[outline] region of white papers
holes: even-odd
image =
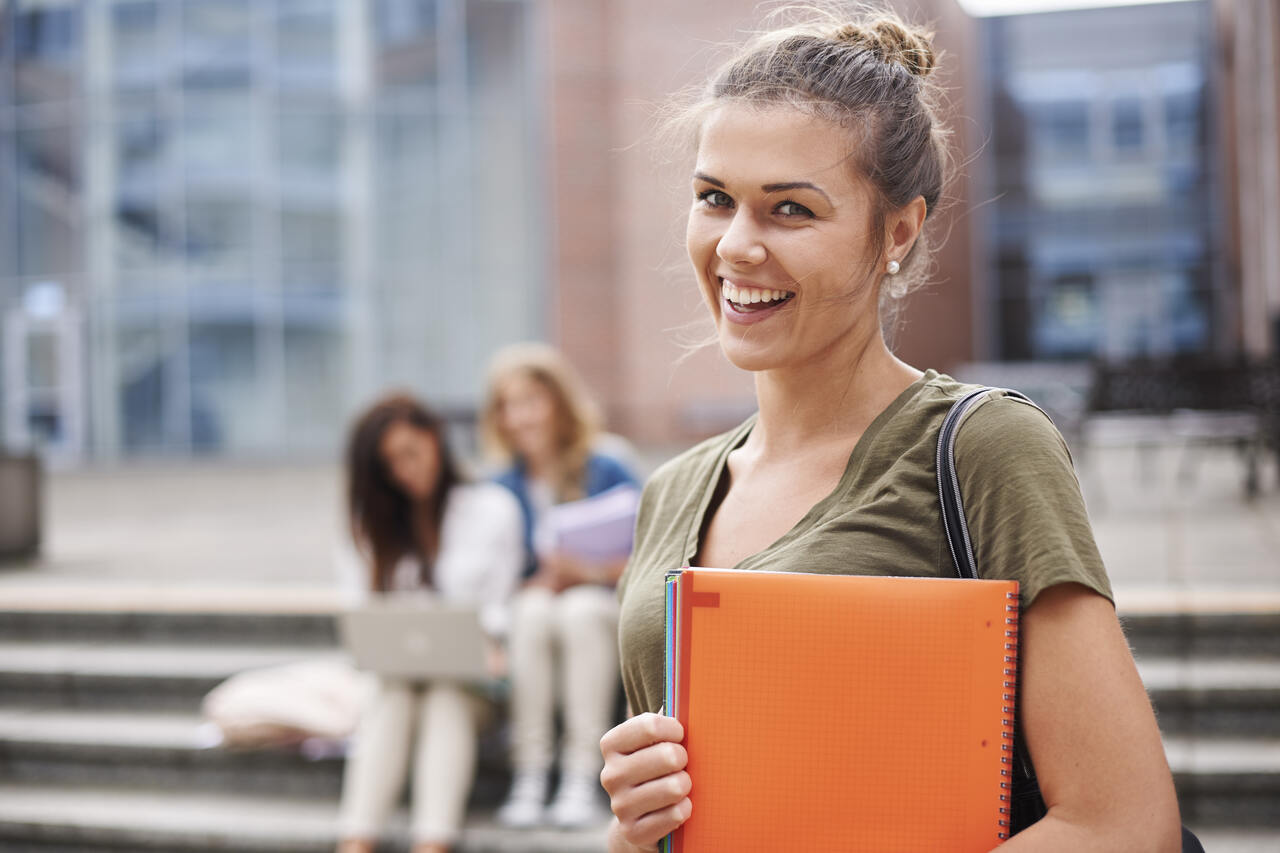
[[[633,542],[634,527],[640,492],[635,486],[620,485],[592,497],[549,507],[541,516],[535,538],[538,553],[562,552],[586,562],[602,563],[629,556]]]

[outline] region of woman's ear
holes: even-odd
[[[909,252],[921,232],[927,213],[927,206],[923,196],[917,196],[905,205],[890,214],[886,223],[886,250],[885,254],[888,259],[901,262]]]

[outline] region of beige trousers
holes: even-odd
[[[447,682],[413,683],[383,678],[377,696],[361,720],[345,767],[338,831],[343,838],[374,839],[380,835],[404,785],[411,751],[414,757],[411,808],[411,831],[414,842],[454,843],[461,829],[475,771],[477,731],[490,710],[486,702],[461,686]]]
[[[513,762],[518,771],[549,771],[555,753],[553,716],[558,693],[562,708],[565,736],[560,752],[561,771],[593,776],[602,768],[599,740],[612,725],[618,680],[617,633],[618,608],[614,588],[581,584],[556,594],[544,588],[532,587],[522,590],[515,599],[509,644]]]

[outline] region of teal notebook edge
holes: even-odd
[[[664,689],[663,714],[674,717],[678,699],[677,693],[678,685],[676,662],[679,658],[677,621],[676,616],[678,612],[679,580],[683,570],[671,570],[666,573],[664,580]],[[674,844],[673,835],[668,835],[658,845],[660,853],[674,853]]]

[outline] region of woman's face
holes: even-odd
[[[866,184],[856,178],[849,164],[849,133],[836,125],[789,106],[755,107],[730,103],[714,109],[702,128],[693,183],[694,200],[687,227],[687,249],[727,357],[738,367],[754,371],[796,367],[849,352],[855,357],[873,336],[879,336],[877,280],[870,267],[882,249],[871,245],[872,195]]]
[[[416,502],[426,501],[432,497],[437,485],[441,469],[440,450],[438,440],[432,432],[404,421],[395,421],[385,430],[379,445],[379,454],[395,486],[409,499]]]
[[[555,402],[549,389],[541,382],[527,374],[515,373],[502,381],[498,390],[499,413],[499,427],[516,454],[525,458],[545,458],[555,453],[556,443],[556,413]]]

